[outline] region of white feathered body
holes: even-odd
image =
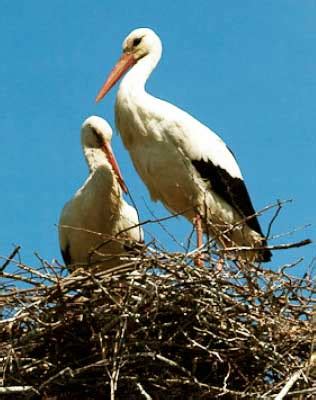
[[[106,166],[102,165],[95,169],[90,175],[83,186],[78,190],[74,196],[65,206],[62,212],[59,224],[60,242],[62,250],[68,249],[71,257],[71,264],[77,266],[102,262],[102,268],[105,268],[122,264],[120,260],[119,255],[126,253],[126,244],[129,240],[137,242],[142,241],[142,232],[140,227],[133,227],[139,223],[136,210],[125,202],[122,196],[121,189],[111,170]],[[126,231],[117,237],[115,236],[124,231]]]
[[[116,103],[116,123],[124,144],[128,150],[137,171],[146,185],[154,201],[160,200],[170,211],[184,215],[188,220],[192,221],[198,211],[204,221],[208,221],[203,230],[211,234],[217,235],[243,219],[240,214],[212,190],[210,182],[202,179],[192,164],[192,160],[211,160],[214,165],[224,167],[233,178],[243,179],[236,160],[221,138],[186,112],[129,84],[133,80],[128,75],[135,71],[131,70],[124,79],[118,92]],[[232,241],[239,245],[251,245],[261,241],[261,235],[244,224],[233,230],[229,236]]]

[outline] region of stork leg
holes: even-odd
[[[203,234],[202,227],[201,216],[198,214],[197,213],[194,219],[194,223],[196,231],[197,241],[197,248],[201,248],[203,244]],[[195,265],[198,266],[203,266],[204,264],[201,258],[201,256],[202,255],[198,254],[195,259]]]

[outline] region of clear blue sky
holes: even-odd
[[[222,136],[236,154],[256,209],[280,199],[294,199],[293,203],[285,208],[274,226],[273,233],[278,234],[309,223],[314,226],[293,236],[272,243],[281,243],[310,237],[315,239],[316,151],[316,72],[316,0],[272,0],[136,1],[56,0],[49,2],[30,0],[2,0],[0,18],[1,56],[0,68],[1,190],[1,208],[0,255],[8,255],[14,244],[21,244],[23,261],[36,264],[33,254],[36,250],[47,260],[60,259],[56,226],[61,208],[86,178],[87,170],[80,148],[79,131],[82,121],[91,114],[103,116],[114,126],[113,106],[116,89],[100,104],[96,105],[94,99],[107,74],[120,55],[122,39],[133,29],[139,27],[152,27],[161,37],[164,47],[163,59],[149,81],[147,88],[153,94],[185,109]],[[160,217],[169,214],[164,208],[150,201],[147,190],[136,174],[119,136],[115,135],[113,147],[143,220],[150,216],[145,203]],[[271,267],[305,256],[304,268],[316,254],[315,245],[290,251],[275,256]],[[168,225],[169,229],[182,242],[191,228],[181,218]],[[153,233],[170,249],[176,248],[158,227],[148,227],[148,240]],[[266,230],[267,218],[262,218],[262,226]]]

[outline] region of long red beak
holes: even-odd
[[[134,54],[127,53],[123,53],[123,54],[113,69],[110,73],[106,81],[99,92],[96,98],[96,102],[100,101],[110,90],[115,84],[122,76],[129,69],[136,63],[136,61],[133,55]]]
[[[119,167],[113,152],[110,144],[108,143],[104,143],[103,148],[108,160],[112,167],[116,175],[120,186],[123,191],[123,192],[128,193],[128,190],[123,178]]]

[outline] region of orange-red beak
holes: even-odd
[[[112,167],[116,175],[120,186],[123,191],[123,192],[128,193],[128,190],[123,178],[119,167],[113,152],[110,144],[108,143],[104,143],[103,148],[108,160]]]
[[[96,98],[96,102],[100,101],[110,90],[115,84],[122,76],[129,69],[136,63],[136,59],[134,58],[133,54],[127,53],[123,53],[123,54],[109,75],[106,81],[99,92]]]

